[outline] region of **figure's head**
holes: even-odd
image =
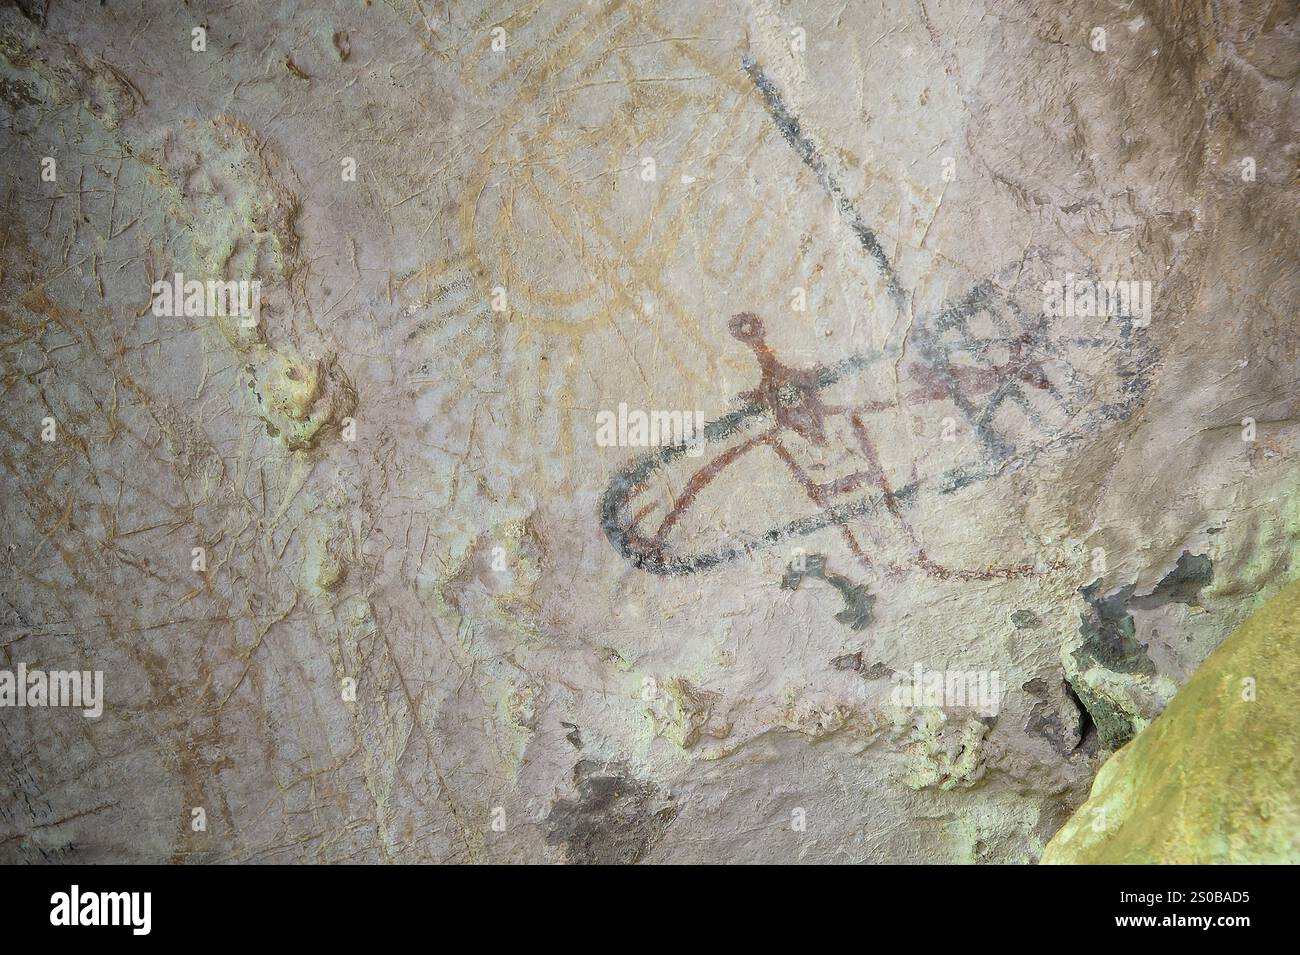
[[[752,313],[740,313],[731,317],[728,324],[729,331],[737,340],[750,344],[762,343],[765,335],[765,328],[761,319]]]

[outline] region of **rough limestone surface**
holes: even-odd
[[[1229,632],[1300,572],[1299,39],[1294,5],[1266,0],[882,0],[650,0],[19,3],[0,8],[0,429],[0,862],[1036,862],[1112,752],[1144,730]],[[18,671],[103,673],[102,715],[17,698]],[[173,281],[259,283],[257,315],[160,297]],[[1097,288],[1135,282],[1125,308],[1098,307]]]
[[[1300,582],[1295,582],[1261,608],[1209,656],[1160,716],[1102,766],[1088,799],[1049,843],[1041,862],[1062,864],[1300,864],[1300,724],[1295,715],[1300,705]]]

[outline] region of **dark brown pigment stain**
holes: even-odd
[[[557,801],[547,816],[547,845],[562,846],[569,861],[576,864],[631,864],[642,861],[678,815],[679,807],[652,785],[625,775],[620,767],[603,768],[594,760],[580,760],[573,769],[577,799]]]

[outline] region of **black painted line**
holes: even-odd
[[[901,308],[905,307],[905,295],[887,254],[873,231],[849,198],[816,146],[804,132],[800,122],[790,111],[776,86],[752,57],[745,55],[740,62],[762,97],[775,125],[802,161],[814,172],[823,188],[832,199],[842,218],[886,277],[890,294]]]

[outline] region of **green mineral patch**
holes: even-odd
[[[1216,649],[1175,696],[1162,714],[1103,765],[1087,800],[1048,844],[1043,863],[1123,864],[1276,864],[1300,862],[1300,722],[1295,719],[1300,697],[1300,587],[1297,580],[1263,606]]]

